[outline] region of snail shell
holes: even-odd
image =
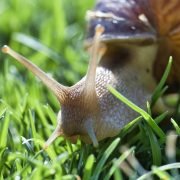
[[[79,136],[85,142],[92,142],[94,146],[98,146],[98,141],[108,137],[117,135],[122,127],[137,116],[135,112],[118,100],[108,91],[107,87],[108,83],[129,99],[142,108],[145,108],[146,101],[150,99],[152,92],[156,85],[155,79],[159,79],[164,69],[170,54],[174,59],[174,65],[168,83],[173,85],[180,82],[179,72],[180,58],[180,0],[174,0],[170,1],[162,0],[99,0],[94,11],[88,12],[87,17],[89,21],[87,38],[86,43],[86,47],[90,49],[90,60],[87,74],[77,83],[71,87],[65,87],[50,77],[28,60],[5,45],[2,51],[12,56],[41,79],[44,84],[56,95],[61,105],[61,109],[58,115],[58,123],[56,129],[46,143],[45,148],[59,136],[64,136],[72,140]]]
[[[153,64],[153,74],[156,80],[159,81],[164,71],[170,56],[174,57],[173,58],[173,64],[172,69],[167,82],[171,87],[176,89],[179,88],[180,80],[180,1],[178,0],[167,1],[165,0],[122,0],[99,0],[96,5],[94,11],[88,12],[87,17],[89,22],[88,29],[87,41],[86,43],[87,45],[91,44],[91,40],[94,35],[94,28],[97,24],[101,24],[105,27],[105,31],[102,38],[104,42],[108,45],[108,49],[112,49],[116,48],[117,44],[130,44],[143,45],[143,46],[152,44],[157,46],[157,51]]]

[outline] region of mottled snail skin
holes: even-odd
[[[26,59],[9,48],[5,46],[3,52],[10,54],[42,80],[42,81],[57,97],[61,105],[61,109],[58,115],[58,124],[55,130],[44,146],[46,147],[51,143],[59,136],[64,136],[72,140],[79,136],[84,141],[88,143],[92,142],[94,146],[97,146],[99,141],[105,138],[117,135],[122,127],[133,119],[137,117],[136,113],[117,99],[108,91],[107,87],[108,83],[129,99],[142,108],[145,108],[146,103],[150,98],[152,92],[156,85],[155,76],[157,70],[154,71],[157,60],[166,64],[168,59],[158,59],[162,50],[162,42],[170,41],[174,46],[168,50],[169,55],[173,55],[177,64],[179,65],[179,33],[178,29],[175,37],[173,34],[169,41],[169,36],[163,36],[159,26],[165,25],[160,23],[159,16],[156,19],[156,12],[161,13],[158,9],[161,5],[164,7],[171,7],[174,2],[179,10],[179,0],[173,0],[164,5],[165,0],[159,0],[157,4],[154,0],[101,0],[97,2],[95,10],[88,13],[89,25],[88,35],[86,45],[90,50],[91,56],[86,76],[72,87],[66,87],[49,77],[42,71]],[[169,82],[172,84],[180,80],[179,76],[171,74]],[[168,28],[168,32],[178,25],[180,21],[177,17],[176,20],[170,20],[178,23],[172,23],[172,28]],[[171,52],[178,52],[175,55]],[[176,69],[176,72],[180,71]]]

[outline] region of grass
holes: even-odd
[[[11,58],[6,56],[1,53],[0,56],[0,163],[0,179],[62,179],[66,180],[71,179],[114,179],[118,180],[127,177],[130,179],[146,179],[152,177],[158,177],[161,179],[178,179],[180,164],[180,156],[179,141],[180,129],[179,125],[180,115],[179,104],[175,113],[171,115],[165,112],[156,116],[151,116],[151,105],[147,104],[147,112],[141,109],[124,97],[111,87],[108,88],[115,96],[139,113],[139,117],[125,126],[117,137],[107,139],[102,141],[97,149],[78,140],[77,144],[72,144],[67,140],[59,138],[45,151],[41,150],[44,142],[50,135],[56,125],[56,114],[59,109],[59,105],[56,99],[31,73],[27,73],[25,69]],[[31,0],[1,0],[0,5],[0,46],[7,44],[30,59],[47,72],[51,74],[60,82],[66,85],[71,85],[78,81],[85,74],[88,60],[88,56],[83,49],[83,40],[85,36],[85,12],[93,6],[94,2],[78,0],[74,1],[68,0],[39,1]],[[164,93],[164,84],[171,64],[170,60],[167,70],[155,92],[152,98],[153,102]],[[167,127],[174,132],[168,134]],[[172,103],[175,107],[178,98]],[[165,128],[161,125],[166,122]],[[166,119],[171,119],[171,121],[166,121]]]

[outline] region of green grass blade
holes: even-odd
[[[92,169],[95,161],[95,158],[93,154],[91,154],[88,158],[86,162],[85,169],[84,170],[83,179],[88,180],[90,179],[92,173]]]
[[[162,91],[164,84],[165,86],[165,83],[170,72],[172,65],[172,56],[171,58],[170,56],[169,61],[166,68],[164,73],[158,85],[154,91],[151,99],[151,107],[155,104],[158,98],[164,93],[165,89],[163,90]]]
[[[113,86],[108,85],[107,87],[110,92],[116,97],[132,109],[140,114],[144,117],[149,116],[145,111],[137,106],[132,102],[129,100],[124,96],[112,87]]]
[[[170,164],[162,166],[156,168],[156,172],[158,168],[159,171],[165,171],[173,169],[180,169],[180,163],[174,163]],[[150,178],[152,174],[153,176],[154,172],[153,170],[143,175],[136,180],[145,180],[149,178],[149,176]]]
[[[169,180],[173,178],[165,171],[163,171],[156,167],[153,167],[152,169],[154,174],[155,174],[161,179],[168,179],[166,180],[170,179]]]
[[[106,149],[101,158],[98,162],[96,167],[93,173],[92,180],[98,180],[99,178],[99,176],[105,163],[111,154],[115,149],[119,143],[120,142],[120,138],[116,138],[118,139],[115,139],[107,149]]]
[[[113,160],[113,164],[111,168],[104,179],[105,180],[109,180],[115,172],[118,168],[119,169],[120,164],[133,152],[135,148],[133,147],[130,149],[129,149],[122,154],[118,159]]]
[[[41,180],[42,178],[43,168],[42,167],[37,167],[39,168],[35,168],[34,172],[33,170],[30,177],[30,179],[36,179]]]
[[[50,106],[49,105],[45,105],[47,106],[44,106],[44,110],[47,112],[48,116],[51,121],[51,122],[55,128],[57,124],[57,116]]]
[[[161,149],[158,141],[156,137],[150,127],[146,125],[146,128],[148,135],[151,147],[153,162],[153,164],[158,166],[161,165],[162,160]]]
[[[36,133],[35,122],[33,113],[30,109],[29,111],[29,119],[31,127],[32,135],[32,139],[33,137],[35,140],[36,136],[37,131]]]
[[[10,116],[8,112],[5,113],[4,122],[3,121],[2,126],[0,128],[1,135],[0,136],[0,149],[5,147],[7,143],[8,131],[9,124],[10,120]]]
[[[0,118],[2,118],[2,115],[3,117],[7,109],[6,106],[5,108],[3,104],[1,107],[0,105]]]
[[[120,135],[120,137],[124,136],[130,131],[134,128],[135,128],[138,123],[142,120],[142,116],[138,117],[130,122],[122,128],[119,135]]]
[[[114,177],[113,175],[114,180],[123,180],[123,177],[121,172],[120,169],[116,169],[114,173]]]
[[[158,124],[164,120],[166,118],[169,113],[167,110],[166,112],[164,112],[155,118],[154,121]]]
[[[62,178],[62,180],[75,180],[79,178],[77,177],[79,176],[70,174],[68,175],[64,175]]]
[[[177,134],[180,135],[180,128],[176,122],[175,120],[171,119],[171,123],[172,123],[175,129]]]
[[[152,118],[149,114],[139,107],[125,97],[112,87],[109,84],[108,86],[108,90],[116,97],[132,109],[143,116],[143,117],[151,127],[162,140],[165,139],[165,135],[163,131],[161,129]]]

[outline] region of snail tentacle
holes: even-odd
[[[28,60],[28,59],[16,52],[6,45],[4,47],[3,45],[2,52],[8,54],[14,58],[20,63],[23,65],[35,75],[40,79],[41,79],[44,84],[55,94],[60,102],[62,104],[65,99],[65,97],[68,91],[68,87],[66,87],[62,85],[55,80],[51,77],[47,75],[47,74],[34,64]]]

